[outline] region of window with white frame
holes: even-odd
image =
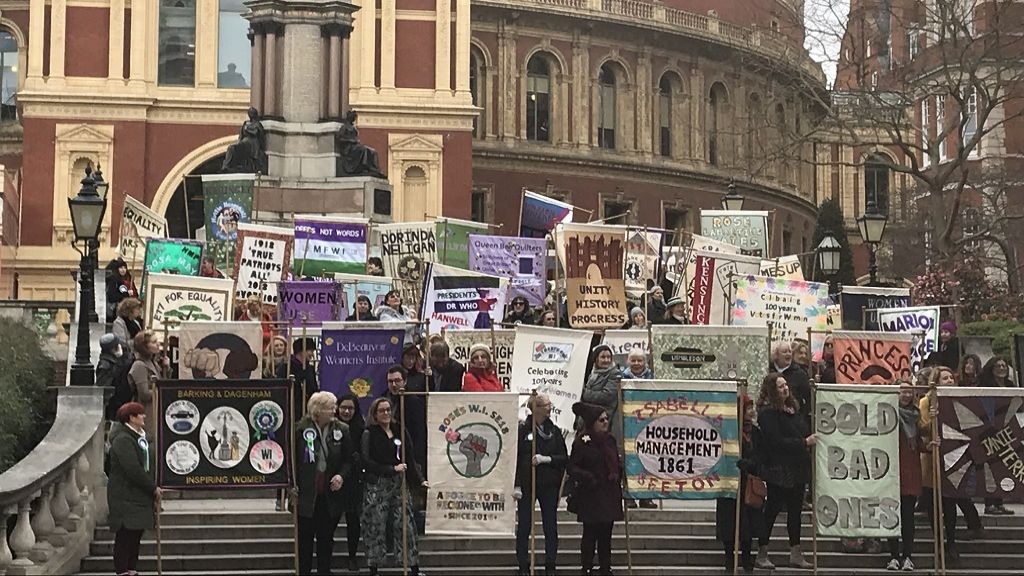
[[[866,41],[865,48],[865,56],[867,57],[871,57],[872,53],[872,43],[871,39],[867,39]]]
[[[907,39],[908,53],[908,60],[914,59],[917,55],[919,51],[919,31],[915,29],[911,29],[908,33]]]
[[[945,95],[938,95],[936,98],[936,133],[939,161],[941,162],[947,160],[947,135],[944,134],[945,128]]]
[[[927,167],[930,163],[929,145],[930,133],[930,98],[926,96],[921,100],[920,107],[920,127],[922,155],[921,163],[922,167]]]
[[[161,0],[159,6],[158,41],[158,85],[193,86],[195,82],[196,40],[196,7],[195,0]]]
[[[872,91],[877,90],[878,80],[879,75],[877,71],[871,72],[870,83],[870,87]]]
[[[970,140],[974,138],[978,128],[977,123],[977,92],[972,86],[965,95],[964,100],[964,115],[965,115],[962,132],[963,141],[966,145]],[[978,154],[978,146],[972,149],[971,154]]]

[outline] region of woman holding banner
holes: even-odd
[[[613,525],[624,518],[622,503],[621,470],[617,441],[611,433],[610,413],[601,406],[584,402],[577,402],[571,408],[582,423],[582,428],[578,431],[571,450],[568,467],[568,472],[573,485],[571,502],[568,506],[569,511],[575,513],[583,528],[581,544],[581,565],[585,575],[596,574],[606,576],[611,574],[611,544]],[[592,572],[595,547],[598,552],[599,572]]]
[[[363,471],[360,450],[356,449],[349,475],[342,487],[343,498],[345,505],[345,522],[348,551],[349,571],[358,572],[359,568],[357,553],[361,535],[361,526],[360,519],[363,497]],[[350,437],[360,443],[365,427],[365,422],[359,406],[359,398],[351,392],[341,396],[338,401],[337,408],[337,419],[349,426]]]
[[[685,306],[681,297],[675,296],[668,300],[666,304],[666,310],[662,324],[677,325],[685,325],[690,323],[685,314]]]
[[[397,422],[392,421],[394,409],[388,398],[378,398],[371,404],[368,414],[368,424],[361,441],[361,453],[365,474],[362,526],[370,576],[375,576],[385,559],[387,552],[387,535],[391,536],[391,548],[401,554],[404,539],[406,545],[404,553],[411,568],[410,575],[416,576],[420,575],[413,510],[410,497],[403,498],[403,485],[408,474],[412,481],[427,486],[417,466],[407,464],[402,448],[410,446],[407,435],[402,433]],[[403,526],[403,504],[405,508]]]
[[[384,305],[378,307],[373,313],[380,322],[407,322],[415,320],[412,314],[408,313],[403,306],[401,295],[398,290],[391,290],[385,296],[384,301]],[[410,325],[406,328],[405,335],[405,345],[414,345],[416,338],[416,325]]]
[[[764,512],[764,531],[759,539],[759,550],[754,567],[765,569],[775,568],[768,558],[768,546],[776,518],[784,508],[787,514],[787,530],[790,548],[789,565],[794,568],[810,569],[814,566],[804,559],[800,543],[801,533],[801,516],[805,490],[811,474],[811,462],[809,448],[816,443],[816,436],[809,432],[807,420],[800,414],[800,405],[791,393],[785,377],[774,371],[767,375],[762,382],[758,405],[760,409],[757,420],[763,435],[762,463],[759,468],[761,478],[767,483],[767,501]]]
[[[582,390],[581,401],[600,406],[607,411],[611,419],[612,433],[615,437],[621,437],[620,418],[617,418],[619,387],[622,379],[622,374],[615,365],[611,348],[605,344],[600,344],[592,349],[593,368]]]
[[[752,476],[757,474],[758,451],[761,445],[760,430],[755,424],[756,410],[753,400],[744,394],[741,398],[743,420],[742,425],[742,458],[737,464],[741,471],[741,486],[740,493],[743,497],[740,520],[740,545],[741,555],[740,564],[746,572],[752,571],[755,565],[752,556],[752,540],[763,535],[763,519],[764,481]],[[716,537],[723,545],[725,571],[732,573],[735,549],[736,507],[736,498],[716,498]],[[761,504],[757,506],[750,500],[760,494]],[[759,490],[754,489],[759,484]],[[756,483],[748,486],[752,482]]]
[[[520,576],[528,575],[530,571],[529,543],[533,518],[534,501],[539,502],[544,533],[545,563],[545,576],[554,576],[556,572],[558,544],[557,512],[562,483],[568,458],[565,440],[561,429],[550,420],[552,405],[547,395],[537,394],[527,402],[531,415],[519,426],[517,463],[514,496],[518,501],[517,508],[516,551]],[[531,486],[535,486],[535,496]]]

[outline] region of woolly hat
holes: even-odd
[[[472,358],[475,352],[479,351],[483,351],[487,354],[490,359],[491,355],[492,357],[490,348],[486,344],[480,343],[476,343],[471,346],[469,353],[469,358]]]
[[[951,321],[945,321],[940,326],[940,331],[945,331],[949,332],[955,336],[957,332],[957,326],[955,322]]]
[[[596,346],[592,349],[591,354],[592,358],[596,359],[600,352],[606,350],[612,353],[610,346],[602,343]]]
[[[630,311],[629,316],[631,321],[635,319],[636,315],[641,314],[645,314],[643,310],[639,307],[633,307]]]
[[[100,337],[99,344],[101,352],[112,353],[116,348],[119,342],[119,340],[117,336],[111,333],[107,333]]]
[[[572,412],[583,421],[584,429],[591,429],[596,421],[600,418],[601,414],[605,413],[605,409],[599,405],[583,402],[577,402],[572,405]]]
[[[671,297],[666,303],[666,308],[670,308],[676,305],[684,304],[682,298],[678,296]]]
[[[660,285],[656,284],[649,288],[648,293],[652,295],[654,294],[656,290],[663,290]]]

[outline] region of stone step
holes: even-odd
[[[669,565],[644,567],[634,565],[633,576],[657,576],[718,575],[732,574],[723,571],[717,564],[713,567],[700,567]],[[440,572],[435,569],[429,572],[430,576],[509,576],[514,573],[514,567],[479,568],[460,568],[452,567]],[[276,569],[205,571],[207,576],[294,576],[294,569]],[[827,574],[838,576],[859,576],[863,575],[880,576],[894,574],[882,568],[873,568],[879,563],[875,562],[872,568],[830,568]],[[947,569],[947,574],[961,576],[1004,576],[1010,572],[1003,570],[959,569]],[[787,576],[809,576],[813,572],[806,570],[795,570],[780,566],[772,572],[756,570],[752,573],[756,575]],[[557,569],[558,576],[578,576],[580,571],[579,567],[563,566]],[[383,576],[394,576],[403,574],[401,568],[383,568],[379,573]],[[171,571],[164,569],[163,576],[194,576],[195,572],[179,571]],[[110,569],[91,572],[81,572],[79,576],[109,576]],[[336,575],[355,574],[347,571],[345,563],[333,567]],[[624,565],[612,567],[616,574],[628,575],[628,568]],[[915,574],[924,574],[924,570],[920,568]],[[539,566],[537,574],[542,574],[543,567]],[[365,566],[361,573],[366,574]]]

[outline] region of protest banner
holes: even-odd
[[[556,236],[556,245],[565,273],[569,323],[573,328],[617,328],[625,324],[629,317],[623,276],[625,228],[604,225],[562,224]]]
[[[627,231],[625,257],[625,288],[627,296],[638,299],[647,292],[648,281],[654,282],[658,279],[661,249],[663,238],[662,232],[654,232],[638,228],[629,228]]]
[[[700,251],[690,251],[693,262],[692,268],[688,265],[687,270],[688,288],[686,300],[689,306],[689,315],[691,324],[709,325],[716,324],[727,324],[731,314],[730,305],[732,286],[737,278],[754,274],[760,269],[760,258],[735,254],[711,253]]]
[[[567,434],[574,429],[575,416],[572,412],[572,404],[580,400],[593,333],[589,331],[519,325],[515,329],[512,366],[513,376],[512,381],[513,391],[521,394],[520,417],[526,418],[525,404],[532,390],[548,395],[552,403],[551,420]]]
[[[899,386],[841,386],[820,384],[815,387],[816,400],[812,416],[817,443],[813,452],[815,472],[812,484],[817,534],[826,536],[887,538],[900,536],[901,512],[899,439],[900,427],[898,411]]]
[[[883,308],[905,308],[910,306],[910,289],[858,286],[843,286],[839,297],[842,319],[842,329],[849,330],[878,330],[877,315],[875,310]]]
[[[321,332],[320,357],[318,367],[320,389],[331,392],[338,396],[351,392],[359,398],[361,410],[365,413],[373,399],[384,395],[387,391],[386,371],[390,366],[400,363],[403,349],[404,328],[394,328],[385,323],[332,323],[323,325]]]
[[[469,269],[475,271],[509,279],[507,302],[518,296],[524,296],[531,306],[538,307],[543,305],[547,286],[547,238],[525,238],[502,236],[484,236],[472,234],[469,237]]]
[[[572,222],[574,207],[570,204],[558,201],[539,194],[524,190],[522,199],[519,236],[530,238],[543,238],[554,229],[557,224]]]
[[[165,331],[170,324],[173,329],[179,322],[192,321],[223,321],[232,319],[234,299],[234,282],[229,279],[220,279],[162,274],[151,274],[146,288],[145,315],[147,328],[159,332]]]
[[[646,499],[693,499],[736,498],[740,482],[737,462],[740,457],[736,382],[656,380],[622,380],[622,407],[626,486],[624,497]]]
[[[167,380],[160,382],[157,388],[156,414],[159,440],[155,459],[158,463],[157,486],[176,490],[252,488],[283,488],[289,486],[293,454],[293,418],[290,394],[292,387],[287,380],[280,380],[198,382],[181,380]]]
[[[437,261],[443,264],[463,269],[469,269],[470,251],[469,244],[471,235],[481,236],[488,234],[489,226],[484,223],[469,221],[446,217],[438,217],[436,221],[437,252],[438,256]]]
[[[938,348],[940,308],[936,306],[930,307],[894,308],[884,308],[876,310],[880,330],[884,332],[911,334],[915,336],[913,344],[911,357],[912,371],[916,374],[922,367],[925,359]]]
[[[938,405],[938,421],[941,439],[939,450],[942,467],[942,497],[973,499],[995,498],[1019,502],[1024,500],[1024,389],[1018,388],[938,387],[937,391]]]
[[[803,281],[805,278],[802,269],[802,265],[798,256],[794,255],[788,255],[769,260],[762,259],[760,266],[759,276],[770,277],[778,279],[783,279]]]
[[[764,375],[769,357],[769,332],[766,326],[704,326],[654,325],[651,332],[653,362],[652,367],[657,378],[678,380],[745,380],[748,384],[748,395],[756,399],[760,383]]]
[[[186,276],[198,276],[203,253],[203,244],[194,240],[158,238],[147,238],[145,247],[144,272],[148,274],[172,274]]]
[[[701,235],[730,244],[739,248],[741,254],[765,258],[769,257],[768,220],[769,213],[765,211],[753,211],[701,210]]]
[[[449,346],[451,359],[459,362],[468,367],[470,358],[470,349],[474,344],[482,343],[491,348],[491,354],[495,367],[497,376],[502,382],[506,390],[510,390],[512,381],[512,370],[513,348],[515,341],[515,329],[496,329],[492,330],[467,330],[445,331],[444,336],[445,341]]]
[[[320,326],[322,322],[339,320],[338,315],[338,284],[332,281],[299,281],[285,281],[280,284],[280,303],[278,307],[278,312],[280,319],[295,327],[308,326]]]
[[[426,500],[426,533],[456,536],[509,536],[514,532],[516,503],[513,497],[517,460],[518,440],[518,395],[507,393],[440,393],[431,395],[427,407],[428,434],[427,443],[427,458],[430,482]]]
[[[649,333],[645,330],[628,330],[608,330],[604,332],[602,343],[610,347],[613,357],[613,361],[622,369],[628,368],[628,357],[631,351],[640,349],[647,357],[647,367],[652,369],[649,341]]]
[[[419,222],[415,223],[385,224],[375,227],[374,231],[378,234],[385,274],[393,279],[394,288],[400,290],[404,305],[417,311],[420,307],[423,284],[426,277],[428,263],[437,261],[438,250],[436,236],[436,225],[432,222]]]
[[[828,293],[828,284],[758,276],[742,276],[734,279],[735,283],[734,301],[732,313],[732,325],[771,325],[772,343],[791,342],[797,338],[807,339],[807,330],[827,330],[827,308],[831,302]]]
[[[371,310],[375,310],[380,306],[385,305],[385,295],[392,290],[393,282],[390,277],[355,274],[337,274],[333,276],[341,287],[340,296],[339,320],[343,320],[354,313],[354,304],[358,296],[363,295],[368,297],[371,303]]]
[[[179,353],[178,370],[179,378],[184,380],[195,379],[259,379],[262,375],[262,359],[263,345],[261,324],[257,322],[205,321],[190,321],[181,323],[178,330],[178,345]]]
[[[264,304],[275,306],[279,303],[278,284],[290,276],[291,254],[294,241],[294,230],[249,224],[238,224],[235,267],[236,275],[236,299],[243,300],[252,295],[261,296]]]
[[[836,378],[838,384],[891,384],[898,379],[908,379],[912,377],[911,352],[913,335],[868,331],[846,331],[838,330],[833,332],[834,355],[836,367]]]
[[[422,319],[429,321],[429,333],[437,333],[445,330],[484,329],[501,322],[504,314],[507,279],[478,273],[431,262],[428,266],[427,278],[424,284],[422,307],[420,313]]]
[[[150,209],[143,203],[131,196],[125,196],[124,205],[122,211],[118,248],[118,256],[125,260],[132,268],[137,265],[140,258],[145,254],[145,238],[165,238],[167,234],[167,222],[165,218]]]
[[[238,224],[250,222],[252,210],[253,188],[255,175],[241,174],[211,174],[202,176],[205,222],[208,255],[213,258],[218,267],[222,266],[227,269],[234,264]],[[233,276],[233,270],[228,271]]]
[[[367,220],[360,218],[345,218],[310,215],[296,215],[294,222],[295,241],[293,270],[299,277],[324,277],[329,278],[336,273],[364,273],[367,259]]]
[[[683,246],[667,246],[662,248],[662,258],[664,262],[665,278],[674,284],[673,294],[678,294],[682,292],[684,278],[692,278],[692,274],[687,277],[688,269],[695,264],[695,258],[694,251],[728,254],[739,254],[739,249],[733,245],[715,240],[696,234],[690,234],[687,243]]]

